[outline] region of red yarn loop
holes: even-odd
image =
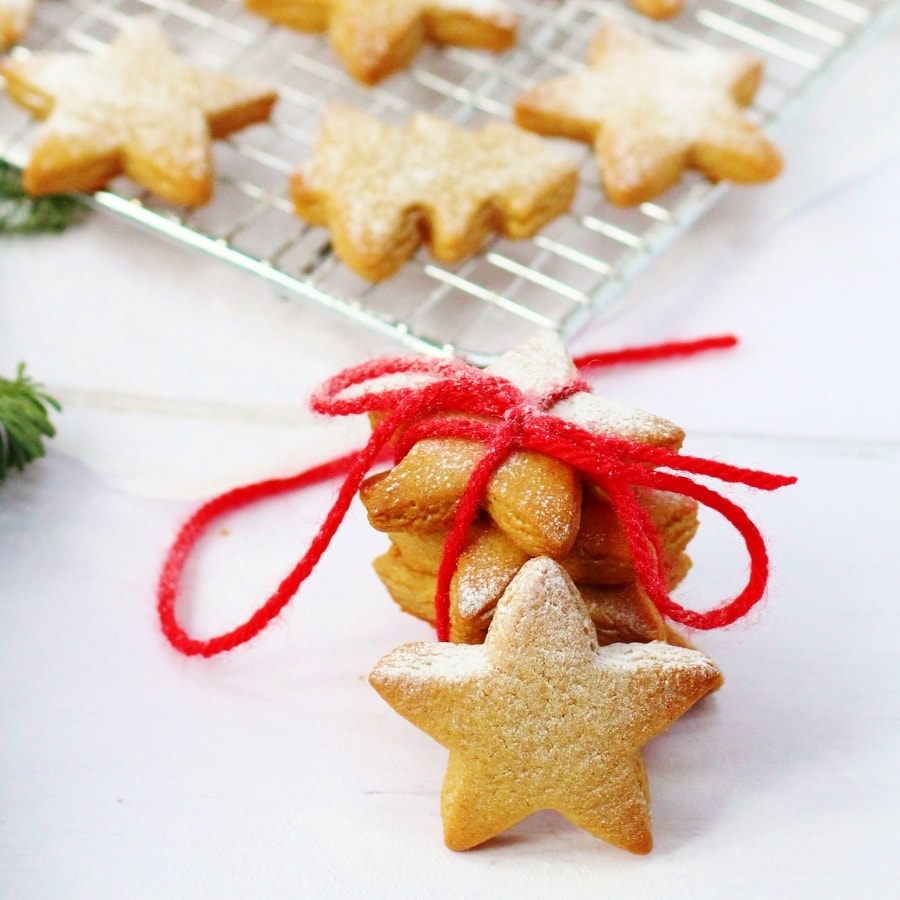
[[[590,431],[547,412],[559,401],[589,387],[579,376],[537,397],[526,394],[508,380],[458,360],[401,357],[374,360],[340,371],[315,391],[310,402],[315,411],[329,416],[377,413],[383,416],[365,447],[288,478],[268,480],[229,491],[203,505],[180,530],[166,557],[158,587],[158,611],[163,632],[174,647],[186,655],[211,656],[244,644],[265,628],[285,607],[327,549],[363,480],[374,465],[390,455],[399,460],[419,439],[456,437],[478,442],[485,447],[461,497],[438,570],[435,604],[437,638],[448,641],[450,628],[450,586],[470,526],[476,518],[491,477],[511,452],[533,450],[569,464],[606,493],[621,520],[639,583],[665,617],[697,630],[727,626],[746,614],[763,596],[768,578],[768,556],[762,535],[741,507],[690,476],[700,476],[770,491],[795,482],[795,478],[746,469]],[[177,590],[192,549],[215,520],[246,505],[342,475],[344,479],[336,499],[302,559],[258,610],[244,623],[222,635],[204,641],[190,637],[176,620]],[[659,539],[646,511],[638,504],[633,490],[638,486],[682,493],[722,515],[743,538],[750,564],[747,584],[734,598],[704,613],[679,606],[668,594]],[[575,358],[576,366],[584,368],[678,357],[736,345],[734,336],[718,337],[632,348]]]

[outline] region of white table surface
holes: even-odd
[[[248,646],[213,660],[185,659],[167,645],[156,624],[154,591],[161,560],[179,524],[207,495],[250,480],[293,472],[362,440],[365,422],[322,422],[305,408],[311,388],[342,367],[399,348],[302,303],[283,303],[251,276],[98,215],[60,236],[0,239],[0,372],[10,375],[19,359],[66,404],[46,458],[0,485],[0,896],[13,898],[388,897],[882,897],[892,895],[900,870],[893,844],[900,829],[900,665],[897,660],[900,506],[899,334],[900,330],[900,28],[850,64],[810,111],[780,137],[788,170],[771,186],[733,191],[633,287],[616,315],[591,324],[573,343],[573,352],[729,332],[741,338],[738,349],[678,362],[615,369],[592,376],[598,391],[667,416],[686,428],[690,452],[799,476],[797,485],[771,494],[740,495],[768,538],[774,568],[767,601],[747,622],[696,639],[726,672],[726,686],[648,747],[656,848],[649,857],[633,857],[581,833],[553,814],[537,814],[483,849],[454,855],[442,843],[438,800],[446,752],[387,708],[365,681],[371,666],[406,639],[430,639],[430,630],[396,610],[369,566],[385,545],[356,504],[323,561],[278,622]],[[250,613],[301,554],[334,494],[330,483],[245,512],[210,534],[193,568],[182,613],[198,636],[223,631]],[[727,530],[706,516],[691,551],[696,565],[678,597],[698,606],[720,600],[743,581],[743,563]]]

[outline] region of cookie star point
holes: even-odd
[[[399,712],[451,750],[441,798],[446,844],[452,849],[466,849],[484,842],[539,809],[553,809],[597,837],[636,853],[647,853],[652,845],[647,779],[639,749],[717,684],[720,672],[704,654],[662,643],[600,647],[579,592],[559,565],[544,557],[528,561],[501,597],[484,645],[407,645],[380,661],[370,678],[374,687]]]

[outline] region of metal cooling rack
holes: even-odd
[[[582,159],[580,185],[572,210],[527,242],[494,238],[477,257],[456,266],[437,265],[424,248],[396,277],[375,286],[358,278],[335,259],[325,229],[308,227],[293,215],[286,190],[289,173],[310,155],[323,105],[337,100],[357,105],[384,120],[400,124],[415,110],[425,110],[473,128],[492,117],[510,118],[513,99],[525,87],[579,67],[598,17],[615,18],[672,46],[688,47],[696,42],[747,49],[764,59],[765,77],[752,111],[770,134],[776,132],[862,41],[881,32],[900,5],[894,0],[689,0],[680,16],[661,24],[634,14],[626,3],[595,0],[507,0],[520,16],[518,47],[502,55],[428,46],[409,69],[370,89],[360,87],[344,72],[323,35],[306,35],[272,24],[244,10],[240,0],[38,0],[35,20],[21,50],[75,50],[97,53],[109,42],[128,18],[146,14],[157,20],[181,55],[199,64],[263,78],[279,86],[279,99],[272,122],[251,128],[216,144],[217,186],[213,202],[195,211],[169,206],[120,178],[88,201],[132,222],[212,254],[268,279],[282,295],[307,298],[423,352],[461,355],[482,362],[515,345],[540,326],[569,336],[593,314],[608,306],[655,256],[699,217],[727,189],[692,173],[658,200],[627,211],[605,202],[590,149],[565,142]],[[0,155],[14,165],[25,165],[35,124],[8,100],[0,100]]]

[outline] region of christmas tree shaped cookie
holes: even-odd
[[[426,243],[437,260],[455,262],[475,253],[494,230],[514,239],[530,236],[569,207],[576,187],[577,171],[571,160],[547,142],[509,123],[492,121],[479,131],[461,128],[428,114],[417,114],[402,129],[388,126],[352,107],[335,104],[326,109],[312,159],[299,167],[291,179],[291,194],[297,214],[312,224],[328,226],[337,256],[360,275],[375,282],[393,275],[421,243]]]
[[[450,750],[441,803],[445,842],[453,850],[465,850],[487,841],[539,809],[553,809],[595,836],[634,853],[648,853],[652,846],[648,779],[639,750],[719,683],[720,671],[703,653],[659,642],[599,646],[584,601],[562,568],[547,557],[528,561],[500,599],[484,645],[419,643],[401,646],[381,660],[370,675],[370,683],[395,710]]]
[[[515,119],[520,125],[543,134],[563,136],[594,144],[605,193],[614,204],[629,206],[649,200],[673,185],[687,168],[698,169],[712,179],[748,183],[772,180],[780,171],[783,163],[777,150],[742,108],[751,102],[762,74],[759,61],[745,54],[704,47],[688,52],[663,47],[614,23],[604,23],[593,38],[585,69],[535,86],[521,94],[515,102]]]
[[[40,128],[23,180],[26,190],[35,195],[97,189],[122,173],[165,199],[184,205],[200,205],[211,197],[213,181],[212,140],[268,118],[277,94],[269,87],[255,81],[191,65],[176,56],[160,29],[148,19],[135,19],[120,32],[105,55],[96,57],[74,53],[40,53],[27,57],[6,59],[1,68],[10,97],[45,121]]]
[[[516,35],[516,18],[511,9],[499,0],[244,0],[247,8],[278,23],[307,32],[329,31],[332,46],[351,74],[362,83],[373,84],[406,65],[426,41],[493,51],[504,51],[514,43]]]

